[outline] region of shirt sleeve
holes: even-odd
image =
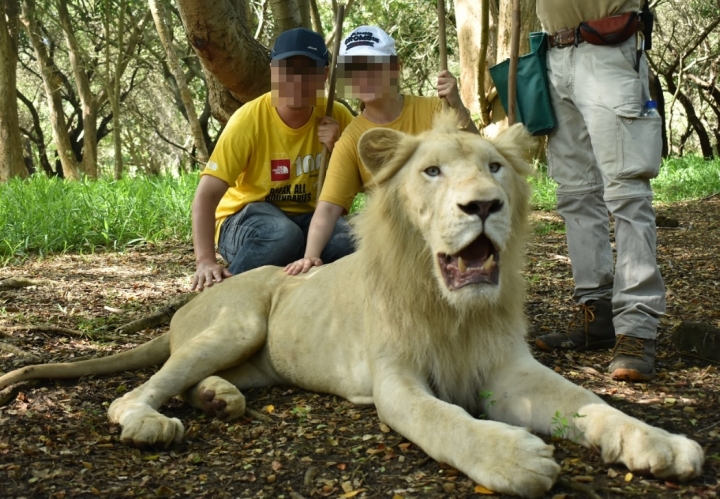
[[[200,175],[210,175],[225,181],[231,187],[235,186],[240,176],[247,167],[253,152],[255,129],[251,111],[244,106],[237,111],[233,115],[220,136],[204,170]]]
[[[348,211],[357,193],[361,190],[363,185],[359,170],[360,166],[355,140],[350,134],[344,133],[336,143],[332,153],[321,194],[319,200],[333,203],[342,207]]]

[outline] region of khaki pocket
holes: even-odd
[[[654,178],[658,175],[662,157],[662,138],[661,131],[662,121],[660,117],[642,117],[617,115],[620,139],[617,144],[617,156],[620,162],[618,166],[617,179],[624,179],[640,178],[647,179]]]

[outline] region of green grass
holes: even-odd
[[[155,244],[170,240],[191,241],[190,207],[198,181],[198,174],[175,177],[147,177],[127,178],[120,181],[105,179],[94,181],[68,182],[39,175],[23,181],[16,179],[0,185],[0,266],[29,255],[67,252],[90,253],[100,248],[122,250],[130,246],[149,243]],[[657,178],[652,181],[656,204],[703,198],[720,191],[720,160],[708,161],[694,156],[665,160]],[[533,190],[532,204],[535,209],[552,210],[556,207],[555,184],[547,175],[545,166],[539,163],[537,176],[531,179]],[[350,211],[357,212],[364,206],[365,197],[362,193],[356,198]],[[543,231],[555,230],[554,225],[537,229]]]
[[[191,237],[190,205],[198,182],[198,175],[189,175],[178,178],[166,177],[148,177],[128,178],[118,181],[104,179],[95,181],[66,182],[59,179],[37,175],[25,181],[15,179],[0,185],[0,263],[6,264],[14,258],[35,254],[66,252],[92,252],[99,248],[121,250],[134,245],[180,239],[189,241]]]
[[[667,203],[697,199],[720,192],[720,160],[707,161],[697,156],[687,156],[680,158],[671,158],[664,161],[657,178],[651,181],[655,203]],[[532,204],[534,209],[545,210],[551,210],[555,208],[556,201],[555,192],[556,184],[547,175],[546,167],[541,164],[537,166],[538,175],[530,181],[533,186]]]

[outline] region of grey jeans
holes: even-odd
[[[657,175],[661,160],[661,121],[659,117],[644,118],[639,116],[644,103],[649,100],[647,63],[643,55],[635,71],[636,56],[635,41],[634,37],[624,43],[613,46],[598,46],[587,44],[549,49],[547,59],[551,95],[558,126],[549,136],[548,161],[550,175],[557,183],[558,210],[565,221],[575,287],[574,298],[581,303],[600,298],[612,299],[615,333],[642,338],[655,338],[659,319],[665,310],[665,289],[656,261],[656,232],[650,179]],[[613,269],[613,255],[610,241],[608,211],[615,217],[616,262]]]
[[[284,266],[303,257],[310,223],[313,212],[295,216],[288,216],[273,204],[265,202],[257,202],[246,205],[243,209],[224,220],[220,230],[218,249],[220,253],[229,264],[229,270],[233,275],[266,265]],[[337,221],[331,237],[320,256],[324,263],[330,263],[353,252],[354,248],[349,226],[343,217]]]

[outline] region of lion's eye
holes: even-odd
[[[498,162],[491,162],[489,165],[489,169],[491,173],[496,173],[502,168],[502,164]]]
[[[424,171],[425,174],[431,177],[436,177],[440,175],[441,171],[439,167],[435,166],[427,167]]]

